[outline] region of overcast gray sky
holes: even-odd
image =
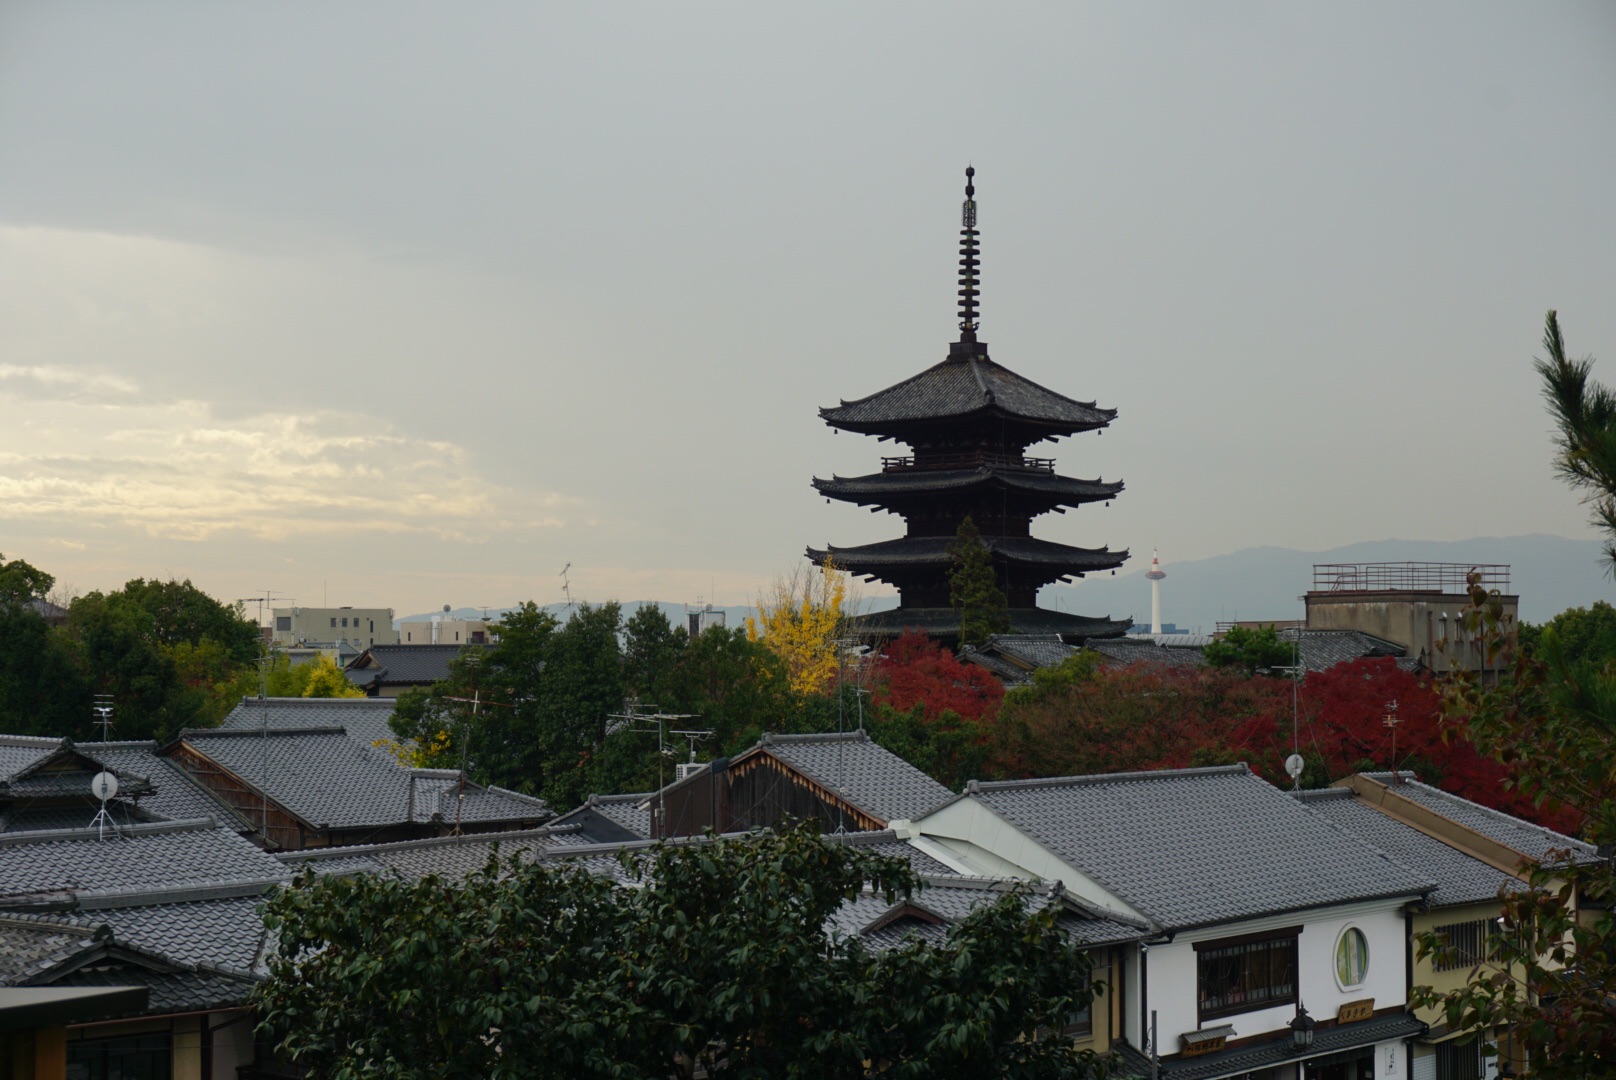
[[[983,334],[998,361],[1059,391],[1121,410],[1111,431],[1053,444],[1065,473],[1127,480],[1117,504],[1047,518],[1040,536],[1185,560],[1262,544],[1320,549],[1365,539],[1588,532],[1583,509],[1550,473],[1548,426],[1529,367],[1547,307],[1558,307],[1570,344],[1616,382],[1616,10],[1610,3],[812,4],[9,3],[0,9],[0,548],[46,567],[80,592],[148,574],[188,576],[226,598],[272,588],[299,601],[432,607],[559,600],[562,565],[586,598],[744,601],[813,542],[862,543],[899,534],[899,520],[816,499],[809,477],[872,471],[887,445],[825,429],[815,407],[872,392],[941,359],[954,336],[952,280],[962,166],[976,164],[984,251]]]

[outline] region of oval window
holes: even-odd
[[[1343,988],[1361,985],[1366,977],[1369,959],[1367,940],[1362,931],[1355,927],[1350,927],[1343,931],[1338,941],[1336,952],[1336,972],[1338,981]]]

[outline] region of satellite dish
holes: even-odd
[[[91,780],[91,790],[98,800],[105,802],[114,797],[119,789],[118,779],[112,772],[102,771]]]
[[[1298,780],[1305,767],[1305,762],[1302,756],[1298,754],[1292,754],[1285,760],[1285,769],[1288,775],[1294,780]]]

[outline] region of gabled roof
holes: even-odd
[[[651,813],[649,802],[654,793],[634,793],[614,795],[590,795],[585,803],[551,821],[552,826],[578,824],[591,841],[603,843],[636,839],[648,839],[651,835]]]
[[[425,685],[448,678],[450,671],[450,662],[469,646],[464,644],[386,644],[371,646],[349,664],[346,670],[356,676],[368,669],[380,669],[381,674],[364,676],[367,685]],[[484,644],[481,648],[492,649],[492,644]]]
[[[994,878],[923,874],[921,886],[912,896],[888,903],[884,896],[869,891],[842,906],[829,920],[832,933],[861,936],[872,949],[891,948],[912,937],[941,944],[950,926],[961,921],[979,908],[995,903],[1011,893],[1021,893],[1031,914],[1053,906],[1059,910],[1057,925],[1077,944],[1093,946],[1139,941],[1153,931],[1137,921],[1118,918],[1081,903],[1058,885]]]
[[[953,793],[916,767],[870,739],[862,730],[846,734],[764,735],[760,743],[730,763],[732,769],[754,754],[768,754],[831,793],[837,793],[858,811],[882,822],[915,818],[952,797]]]
[[[1404,774],[1395,777],[1390,773],[1366,773],[1364,777],[1434,812],[1531,860],[1547,863],[1556,851],[1569,851],[1575,860],[1598,858],[1598,847],[1547,828],[1471,801],[1416,780]]]
[[[973,784],[962,797],[979,801],[1065,863],[1165,929],[1184,929],[1365,900],[1417,896],[1433,888],[1434,880],[1413,873],[1374,848],[1344,833],[1241,766]]]
[[[1080,402],[1054,392],[999,365],[984,354],[954,356],[877,393],[820,410],[821,417],[831,426],[867,433],[881,433],[903,424],[994,416],[1018,420],[1047,432],[1038,437],[1047,438],[1106,427],[1116,416],[1116,409],[1100,409],[1092,402]]]
[[[1277,632],[1279,641],[1296,644],[1299,662],[1307,671],[1325,671],[1342,662],[1368,657],[1405,657],[1406,649],[1397,643],[1356,630],[1289,628]]]
[[[340,727],[272,728],[267,736],[253,730],[187,729],[177,742],[218,765],[313,828],[324,829],[361,828],[438,821],[455,822],[461,787],[457,771],[401,768],[382,751],[361,744]],[[462,822],[541,821],[552,815],[544,801],[497,788],[486,788],[467,782],[457,816]]]
[[[69,742],[65,738],[11,735],[0,735],[0,781],[7,780],[57,751]]]
[[[1161,667],[1190,669],[1205,666],[1204,650],[1197,646],[1166,645],[1148,638],[1126,637],[1117,639],[1088,641],[1085,645],[1100,655],[1107,666],[1123,666],[1140,663]]]
[[[35,754],[0,779],[0,798],[17,800],[83,796],[90,792],[90,780],[100,772],[108,768],[118,775],[120,792],[127,795],[143,794],[153,790],[147,776],[125,769],[119,769],[99,760],[68,739],[61,739],[54,747]],[[24,755],[18,754],[13,758],[20,760]]]
[[[140,810],[167,820],[195,819],[212,816],[229,826],[246,825],[173,762],[158,753],[158,744],[149,740],[117,742],[79,744],[79,749],[123,775],[125,771],[148,778],[152,786],[150,793],[141,795],[138,801]],[[126,793],[120,790],[120,799]]]
[[[1427,901],[1434,907],[1478,903],[1498,898],[1501,889],[1513,891],[1523,886],[1519,879],[1429,836],[1360,800],[1349,788],[1330,788],[1320,790],[1292,792],[1292,797],[1342,829],[1381,850],[1413,872],[1434,879],[1438,885]]]
[[[233,708],[220,724],[222,730],[260,730],[267,723],[271,730],[316,727],[341,727],[355,740],[369,747],[381,740],[398,741],[388,725],[395,703],[393,698],[276,698],[245,698]]]

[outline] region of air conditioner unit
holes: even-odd
[[[676,765],[676,781],[681,781],[694,774],[706,768],[706,763],[680,763]]]

